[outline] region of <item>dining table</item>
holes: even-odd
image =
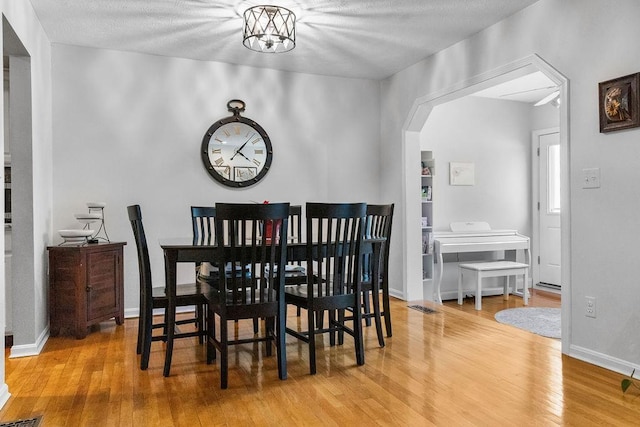
[[[229,250],[229,246],[218,246],[210,242],[195,241],[191,238],[160,238],[159,242],[164,254],[165,264],[165,283],[167,299],[166,339],[165,361],[163,374],[166,378],[170,375],[170,371],[175,330],[176,306],[177,263],[214,262],[219,256],[219,250],[224,249]],[[362,246],[362,256],[370,255],[373,261],[371,271],[372,277],[379,279],[373,281],[375,286],[374,295],[374,303],[378,303],[377,295],[379,291],[388,292],[388,284],[380,274],[380,256],[387,240],[383,238],[364,238]],[[303,242],[287,243],[287,262],[307,261],[307,244]],[[376,329],[381,332],[380,319],[376,319]],[[385,300],[384,313],[390,313]]]

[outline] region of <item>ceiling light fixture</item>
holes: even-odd
[[[245,47],[258,52],[278,53],[292,50],[295,46],[295,14],[291,11],[282,7],[267,5],[262,5],[249,8],[244,13],[243,43]]]
[[[554,100],[559,97],[560,91],[558,90],[559,91],[555,91],[534,104],[534,106],[541,106],[546,104]]]

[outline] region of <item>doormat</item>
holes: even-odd
[[[28,419],[24,419],[6,422],[1,422],[0,427],[39,427],[42,416],[37,417]]]
[[[519,308],[503,310],[496,313],[495,318],[498,322],[511,325],[543,336],[557,339],[561,338],[561,310],[556,308],[524,307]]]
[[[427,314],[437,313],[437,311],[430,308],[419,305],[410,305],[409,308],[420,311]]]

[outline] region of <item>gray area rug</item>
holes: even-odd
[[[561,339],[561,310],[558,308],[522,307],[524,308],[519,308],[503,310],[495,314],[495,318],[498,322],[514,326],[518,328],[526,330],[542,336],[553,338]]]

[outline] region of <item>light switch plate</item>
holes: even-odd
[[[583,184],[582,188],[600,188],[600,168],[587,168],[583,170]]]

